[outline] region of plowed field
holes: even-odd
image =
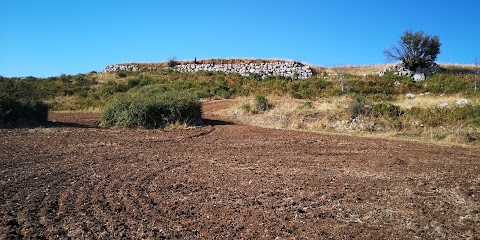
[[[134,238],[155,239],[187,238],[210,239],[262,238],[267,239],[340,239],[351,238],[400,239],[429,238],[449,239],[480,238],[480,149],[368,138],[267,129],[238,124],[232,120],[209,114],[209,110],[228,105],[228,102],[212,102],[205,105],[205,126],[187,129],[161,130],[135,129],[97,129],[98,116],[94,114],[50,114],[51,126],[37,129],[0,129],[0,239],[130,239]]]

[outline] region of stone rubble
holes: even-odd
[[[373,73],[374,75],[383,76],[387,71],[391,71],[394,75],[403,76],[407,76],[411,78],[412,78],[412,80],[416,82],[420,82],[425,80],[427,76],[430,76],[440,71],[440,67],[435,63],[431,63],[429,67],[425,68],[419,68],[414,71],[410,70],[406,68],[400,63],[401,64],[394,65],[387,70],[386,68],[384,71],[379,72],[375,72]]]
[[[416,95],[411,93],[407,93],[406,96],[407,98],[412,99],[416,98]]]
[[[470,102],[466,99],[458,99],[460,100],[456,101],[456,104],[461,105],[470,105]]]
[[[438,106],[441,108],[445,108],[449,106],[450,105],[446,102],[442,103]]]
[[[109,65],[101,72],[107,72],[124,71],[130,71],[135,72],[140,70],[140,69],[137,65],[133,64],[112,64],[114,65]]]

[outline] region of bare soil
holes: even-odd
[[[400,141],[268,129],[238,124],[234,120],[212,115],[209,111],[228,106],[228,101],[215,101],[205,103],[205,126],[186,129],[160,130],[138,129],[98,129],[98,114],[52,113],[50,117],[51,125],[45,128],[0,130],[0,239],[130,239],[134,238],[155,239],[187,238],[212,239],[264,238],[310,239],[412,239],[417,237],[427,239],[480,239],[480,149]]]

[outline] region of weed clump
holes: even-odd
[[[117,100],[106,107],[101,116],[101,124],[106,127],[129,127],[164,128],[172,124],[191,124],[200,121],[202,116],[201,103],[196,96],[185,92],[167,92],[159,94],[152,94],[144,95],[138,94],[131,97],[127,97]]]

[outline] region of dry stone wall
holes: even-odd
[[[264,78],[268,76],[277,76],[298,79],[305,79],[310,77],[313,75],[313,71],[309,66],[305,66],[299,63],[291,61],[280,61],[276,62],[254,63],[243,63],[221,64],[208,64],[198,63],[180,64],[174,67],[175,71],[193,73],[201,71],[232,73],[237,73],[243,76],[247,76],[251,74],[257,74]],[[112,72],[121,70],[124,71],[138,71],[143,69],[146,67],[133,64],[116,64],[107,66],[103,71],[106,72]],[[147,68],[152,70],[152,66]]]
[[[304,66],[298,63],[294,62],[272,62],[270,63],[260,63],[238,64],[191,64],[179,65],[175,67],[176,70],[182,72],[188,72],[209,71],[214,72],[237,73],[243,76],[247,76],[251,74],[257,74],[263,77],[270,76],[278,76],[291,78],[298,79],[305,79],[311,77],[313,73],[311,68],[308,66]]]

